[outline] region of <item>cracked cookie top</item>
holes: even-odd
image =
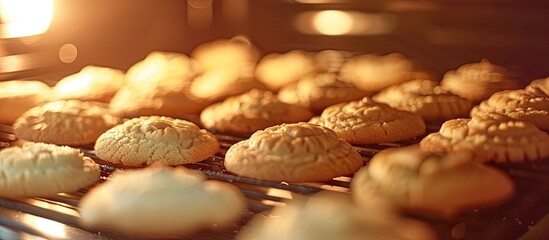
[[[99,136],[106,131],[121,122],[120,118],[111,115],[110,111],[101,104],[93,102],[87,102],[76,100],[60,100],[35,107],[24,113],[14,124],[14,131],[17,137],[30,141],[51,143],[59,145],[65,145],[76,146],[94,143]]]
[[[279,99],[284,102],[298,105],[309,108],[315,112],[319,113],[326,108],[332,105],[350,101],[358,100],[368,95],[368,93],[360,90],[353,85],[339,80],[335,73],[315,73],[304,77],[297,81],[289,84],[282,88],[278,94]]]
[[[351,183],[351,190],[353,198],[359,205],[369,201],[373,196],[382,195],[388,197],[391,201],[406,209],[426,214],[444,217],[453,217],[462,212],[474,208],[488,205],[503,201],[512,195],[514,188],[512,180],[504,173],[490,166],[474,161],[473,153],[469,152],[438,154],[421,151],[418,145],[383,150],[374,156],[367,167],[360,169],[355,175]]]
[[[461,117],[467,117],[473,105],[469,100],[451,93],[442,89],[436,81],[430,80],[417,79],[417,80],[408,81],[400,84],[388,87],[373,97],[375,101],[386,103],[395,108],[416,113],[420,115],[426,122],[433,122]]]
[[[463,65],[456,70],[449,71],[445,74],[441,83],[442,88],[467,99],[474,103],[477,103],[490,97],[494,93],[501,91],[521,88],[521,82],[517,75],[513,74],[512,72],[501,66],[496,65],[485,59],[484,59],[479,63],[472,63]]]
[[[211,105],[204,110],[200,115],[200,119],[203,125],[209,129],[214,129],[221,132],[241,134],[251,134],[258,130],[264,129],[268,127],[284,123],[292,123],[309,120],[314,114],[307,108],[282,102],[271,92],[256,89],[240,95],[228,98],[225,101]]]
[[[395,109],[386,104],[376,102],[367,97],[359,101],[355,101],[344,104],[335,105],[324,110],[321,115],[310,120],[310,123],[321,125],[331,129],[341,138],[352,144],[368,144],[390,142],[400,141],[410,139],[421,135],[425,133],[425,124],[419,115],[414,113]]]
[[[489,99],[484,101],[479,105],[474,108],[471,112],[471,116],[479,115],[494,112],[503,114],[514,119],[529,122],[533,124],[542,130],[549,131],[549,96],[539,91],[532,91],[520,89],[521,90],[508,90],[499,92],[492,95]]]
[[[549,149],[546,147],[549,143],[549,135],[536,127],[530,123],[513,119],[501,114],[495,113],[486,113],[488,114],[476,115],[469,119],[456,119],[445,122],[442,126],[439,132],[430,134],[420,142],[421,150],[433,152],[452,152],[469,151],[473,153],[475,160],[480,161],[515,162],[538,160],[549,156]]]
[[[341,139],[330,129],[309,123],[296,123],[294,124],[284,124],[271,127],[256,132],[249,139],[234,144],[228,151],[225,158],[225,167],[229,171],[242,176],[265,180],[297,182],[312,181],[323,181],[330,180],[334,177],[351,174],[364,164],[362,159],[350,144]]]
[[[152,116],[131,119],[122,124],[116,126],[106,132],[99,137],[95,145],[95,152],[97,156],[106,161],[127,166],[136,166],[149,165],[155,162],[159,162],[166,165],[178,165],[197,162],[212,156],[219,151],[219,144],[216,138],[210,133],[205,130],[199,128],[193,123],[187,121],[166,117]]]
[[[60,192],[72,192],[89,185],[99,180],[100,171],[98,165],[88,157],[84,157],[82,153],[77,149],[64,146],[57,146],[52,144],[38,143],[27,143],[21,147],[11,147],[0,151],[0,184],[0,196],[9,197],[23,197],[52,196]]]

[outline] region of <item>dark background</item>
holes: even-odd
[[[522,74],[526,80],[549,76],[549,2],[532,0],[520,1],[490,0],[470,1],[461,0],[403,1],[324,0],[325,4],[306,4],[288,0],[214,0],[211,6],[212,24],[205,26],[193,26],[188,19],[190,4],[183,0],[164,0],[160,1],[146,0],[56,0],[54,17],[49,30],[35,44],[23,44],[20,39],[0,39],[0,43],[9,55],[40,52],[39,57],[32,57],[28,62],[34,62],[23,69],[62,69],[76,71],[88,64],[115,67],[125,70],[152,50],[161,50],[188,53],[200,43],[221,38],[230,38],[238,34],[247,35],[263,53],[282,52],[297,48],[313,51],[328,49],[338,49],[364,53],[380,53],[401,52],[435,72],[438,76],[465,63],[476,62],[486,58],[497,64],[511,66]],[[302,34],[294,27],[297,14],[308,11],[329,9],[350,10],[367,13],[381,13],[393,15],[396,20],[396,29],[392,32],[380,35],[328,36]],[[70,64],[63,64],[58,57],[59,47],[67,43],[74,44],[78,50],[78,58]],[[242,14],[232,15],[226,12],[236,7]]]

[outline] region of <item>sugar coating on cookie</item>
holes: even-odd
[[[539,92],[531,91],[521,89],[519,90],[508,90],[499,92],[494,94],[488,99],[483,102],[471,110],[471,116],[493,112],[500,113],[517,120],[529,122],[533,124],[542,130],[549,131],[549,96]]]
[[[16,120],[19,117],[26,111],[31,108],[45,103],[51,100],[52,96],[51,88],[43,82],[31,80],[13,80],[9,81],[0,81],[0,123],[9,124],[13,124]]]
[[[521,88],[522,82],[521,84],[519,77],[503,67],[493,64],[484,58],[480,63],[472,63],[464,65],[455,70],[450,71],[445,74],[441,83],[442,88],[476,103],[488,98],[494,93],[505,90],[517,89]]]
[[[342,80],[353,84],[362,90],[370,93],[374,93],[379,91],[386,87],[418,77],[417,73],[414,69],[413,63],[403,55],[398,53],[393,53],[383,56],[379,56],[367,54],[356,56],[346,61],[344,65],[342,66],[340,75]]]
[[[338,79],[337,74],[333,73],[319,73],[309,75],[284,87],[279,91],[278,96],[280,100],[287,103],[294,104],[309,108],[315,112],[319,113],[326,108],[332,105],[340,103],[358,100],[368,95],[368,93],[358,89],[354,85],[342,81]]]
[[[394,209],[383,209],[378,203],[367,207],[358,207],[346,196],[325,192],[321,192],[305,199],[296,199],[283,206],[277,207],[270,212],[268,216],[256,216],[239,234],[236,239],[243,240],[322,240],[344,239],[349,240],[372,239],[394,239],[423,240],[436,239],[436,234],[432,228],[418,220],[414,220],[402,216]]]
[[[98,165],[88,157],[84,157],[82,153],[77,149],[64,146],[57,146],[52,144],[38,143],[28,143],[20,147],[11,147],[0,151],[0,196],[7,197],[41,197],[52,196],[60,192],[72,192],[92,184],[99,180],[100,172]]]
[[[485,206],[501,202],[511,197],[514,191],[514,186],[512,181],[505,173],[481,163],[474,161],[473,153],[469,152],[448,153],[444,155],[421,151],[418,144],[401,148],[386,149],[377,154],[372,158],[367,167],[360,169],[355,175],[351,183],[351,190],[353,198],[359,205],[369,201],[373,196],[382,195],[387,197],[401,207],[409,210],[425,214],[451,218],[458,214],[476,207]]]
[[[385,89],[372,98],[376,101],[386,103],[395,108],[416,113],[420,115],[427,122],[446,120],[462,117],[467,117],[473,105],[469,100],[451,93],[442,89],[436,81],[419,79],[398,84]]]
[[[208,102],[193,95],[190,90],[191,79],[198,73],[198,67],[195,61],[183,54],[164,52],[152,52],[143,60],[133,65],[128,71],[126,75],[126,85],[123,86],[112,99],[109,106],[114,113],[121,116],[129,118],[143,116],[159,115],[180,118],[184,118],[191,114],[199,113],[202,109],[208,105]]]
[[[312,58],[308,53],[300,50],[294,50],[286,53],[271,53],[262,58],[255,70],[255,74],[258,80],[262,82],[269,87],[270,90],[277,91],[281,88],[290,83],[299,80],[304,76],[314,71],[315,69]]]
[[[131,119],[121,124],[116,126],[102,134],[98,139],[95,145],[95,154],[103,160],[116,164],[121,164],[127,166],[139,166],[148,165],[158,162],[167,165],[177,165],[198,162],[212,156],[220,150],[219,142],[214,136],[205,130],[198,128],[194,123],[182,120],[166,117],[152,116]]]
[[[341,139],[330,129],[317,125],[306,123],[297,123],[293,124],[284,124],[271,127],[256,132],[248,139],[235,144],[227,151],[224,164],[227,170],[238,175],[258,179],[274,181],[298,182],[313,181],[326,181],[336,177],[351,174],[363,165],[363,161],[360,155],[354,150],[350,144]]]
[[[331,129],[341,138],[352,144],[367,144],[391,142],[406,140],[419,136],[425,133],[425,125],[421,117],[417,114],[405,111],[395,109],[386,104],[375,102],[371,99],[367,97],[359,101],[355,101],[344,104],[335,105],[324,110],[321,115],[308,121]]]
[[[62,100],[74,99],[86,101],[95,101],[108,103],[115,94],[122,86],[124,83],[124,74],[121,70],[105,67],[94,66],[90,65],[82,68],[80,72],[70,75],[57,82],[53,89],[57,99]]]
[[[207,181],[203,174],[180,168],[172,168],[151,167],[138,170],[128,170],[113,173],[106,182],[90,190],[81,200],[79,205],[82,224],[86,226],[111,229],[133,235],[151,237],[176,237],[186,235],[196,231],[209,228],[213,225],[224,226],[233,222],[239,218],[246,206],[245,199],[237,188],[227,183],[212,181]]]
[[[51,143],[59,145],[65,145],[76,146],[94,143],[99,136],[106,131],[121,122],[121,118],[111,115],[110,111],[101,104],[76,100],[60,100],[35,107],[25,112],[14,124],[14,131],[17,137],[29,141]]]
[[[211,105],[204,110],[200,115],[200,119],[205,128],[212,129],[222,132],[241,134],[251,134],[258,130],[264,129],[268,127],[284,123],[292,123],[306,121],[310,119],[313,115],[311,111],[304,107],[290,104],[279,101],[276,96],[271,92],[259,90],[253,90],[238,96],[231,97],[222,102]]]
[[[445,122],[442,126],[439,132],[430,134],[421,141],[420,144],[422,150],[432,152],[449,152],[470,151],[474,153],[475,161],[517,162],[538,160],[549,156],[549,135],[536,127],[530,123],[513,119],[501,114],[493,113],[486,113],[488,114],[476,115],[469,119],[456,119]]]

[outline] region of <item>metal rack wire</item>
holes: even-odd
[[[546,186],[549,181],[549,164],[543,161],[536,163],[495,165],[503,170],[508,172],[518,186],[517,196],[499,207],[477,209],[464,214],[460,219],[450,222],[416,216],[431,223],[439,232],[442,239],[515,239],[524,234],[549,212],[545,199],[549,198],[549,190]],[[73,193],[61,193],[53,197],[24,199],[8,199],[0,198],[0,235],[3,239],[139,239],[134,237],[107,230],[88,229],[79,223],[78,202],[87,191],[101,183],[117,168],[109,165],[96,157],[91,147],[82,147],[81,151],[99,163],[102,177],[100,181],[89,187]],[[348,193],[351,177],[338,177],[329,182],[317,183],[298,183],[272,182],[236,176],[229,173],[223,167],[224,155],[230,146],[244,138],[219,134],[215,134],[221,143],[221,151],[216,155],[201,162],[185,165],[185,167],[203,172],[208,178],[234,184],[244,193],[248,200],[248,209],[239,222],[218,231],[210,230],[197,233],[184,239],[233,239],[240,228],[256,214],[293,197],[312,194],[324,190]],[[420,140],[414,139],[406,142],[379,144],[355,147],[358,152],[363,156],[365,163],[375,154],[385,148],[399,147],[416,143]],[[0,124],[0,149],[18,144],[10,126]],[[429,131],[437,131],[436,126],[431,126]]]

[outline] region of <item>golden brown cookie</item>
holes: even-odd
[[[525,89],[536,94],[542,94],[549,95],[549,76],[548,78],[542,79],[538,79],[531,82]]]
[[[259,55],[257,49],[252,44],[248,38],[242,36],[238,36],[231,39],[221,39],[210,42],[204,43],[196,47],[191,53],[191,57],[197,61],[203,70],[217,68],[231,68],[236,69],[247,68],[251,66],[254,66],[259,59]]]
[[[198,162],[212,156],[219,151],[219,143],[215,137],[205,130],[199,128],[193,123],[187,121],[166,117],[152,116],[131,119],[121,124],[116,126],[102,134],[97,140],[95,147],[95,154],[103,160],[116,164],[121,164],[127,166],[139,166],[148,165],[158,162],[165,165],[179,165],[190,163]]]
[[[336,177],[351,174],[363,165],[363,160],[350,144],[341,139],[330,129],[309,123],[298,123],[296,124],[282,124],[258,131],[252,135],[250,139],[239,142],[231,146],[226,155],[224,164],[228,171],[241,176],[264,180],[294,182],[319,181],[326,181]]]
[[[29,109],[14,123],[14,131],[17,137],[29,141],[51,143],[59,145],[65,145],[76,146],[88,144],[93,144],[100,135],[109,129],[121,122],[121,119],[112,115],[108,109],[102,104],[91,102],[85,102],[77,100],[60,100]]]
[[[414,70],[412,62],[403,55],[397,53],[393,53],[383,56],[370,55],[368,54],[356,56],[350,59],[342,66],[340,75],[342,80],[353,84],[362,90],[373,94],[389,86],[413,79],[417,79],[419,73]]]
[[[332,105],[340,103],[358,100],[368,95],[369,94],[358,89],[351,84],[340,81],[335,73],[316,73],[305,77],[296,82],[291,83],[281,89],[278,94],[279,99],[284,102],[298,105],[309,108],[315,112],[319,113],[326,108]]]
[[[190,91],[190,86],[192,78],[197,74],[197,67],[195,62],[183,54],[162,52],[152,52],[143,60],[133,65],[128,71],[126,75],[126,85],[119,90],[110,103],[110,107],[114,113],[121,116],[130,118],[132,117],[158,115],[167,116],[177,118],[184,118],[191,114],[199,113],[202,109],[208,105],[208,102],[193,95]]]
[[[11,147],[0,151],[0,196],[5,197],[41,197],[52,196],[60,192],[71,192],[76,191],[93,183],[99,180],[100,172],[98,165],[88,157],[84,157],[82,153],[77,149],[64,146],[62,147],[51,144],[39,143],[27,143],[21,147]]]
[[[517,120],[529,122],[544,131],[549,131],[549,96],[542,93],[520,89],[518,90],[507,90],[493,94],[489,99],[484,101],[479,105],[474,108],[471,112],[471,116],[493,112],[500,113]]]
[[[95,101],[108,103],[115,94],[124,84],[124,74],[122,71],[115,69],[106,67],[92,66],[91,65],[85,67],[79,72],[66,77],[57,82],[53,89],[56,98],[60,100],[66,100],[73,99],[85,101]]]
[[[396,210],[381,210],[378,203],[368,207],[359,207],[353,204],[349,197],[345,195],[338,195],[334,193],[322,192],[305,199],[294,200],[283,206],[277,207],[267,216],[259,215],[238,234],[237,240],[328,240],[341,239],[350,240],[373,239],[412,240],[423,240],[436,239],[436,235],[432,228],[420,221],[400,216]]]
[[[420,143],[422,150],[432,152],[451,152],[470,151],[474,153],[475,161],[517,162],[538,160],[549,156],[549,135],[536,127],[530,123],[513,119],[501,114],[493,113],[486,113],[488,114],[476,115],[470,119],[456,119],[445,122],[442,126],[439,132],[431,134],[424,138]]]
[[[352,57],[352,53],[344,51],[332,50],[326,50],[319,52],[314,55],[314,63],[317,71],[322,72],[339,72],[346,61]]]
[[[351,190],[353,198],[358,204],[369,201],[372,196],[381,195],[386,196],[392,201],[406,209],[424,214],[445,217],[451,217],[470,209],[499,203],[511,197],[514,189],[513,181],[503,172],[473,160],[474,156],[472,152],[449,153],[444,155],[420,151],[418,144],[406,147],[383,150],[372,158],[367,167],[360,169],[355,175],[351,183]]]
[[[386,103],[395,108],[416,113],[420,115],[427,122],[434,122],[447,120],[462,117],[467,117],[473,105],[470,101],[446,91],[441,88],[436,81],[428,80],[422,80],[418,79],[398,84],[385,89],[372,98],[376,101]]]
[[[273,91],[277,91],[289,83],[296,81],[315,70],[311,56],[306,52],[299,50],[294,50],[289,52],[281,54],[279,53],[271,53],[262,58],[258,64],[255,72],[257,79],[262,82]]]
[[[215,102],[226,99],[228,97],[245,93],[253,89],[259,89],[266,90],[267,88],[264,84],[256,80],[253,75],[253,72],[229,68],[216,68],[208,70],[195,78],[191,83],[190,90],[193,95],[212,102]]]
[[[332,129],[341,138],[352,144],[369,144],[391,142],[406,140],[425,134],[425,125],[421,117],[417,114],[392,108],[388,104],[374,102],[371,98],[366,97],[361,100],[332,106],[324,110],[321,115],[310,120],[310,123],[317,124]]]
[[[150,167],[145,169],[135,170],[126,170],[114,173],[110,176],[108,181],[89,191],[81,200],[79,205],[82,224],[86,226],[113,229],[127,234],[158,238],[163,237],[170,238],[186,235],[196,231],[209,228],[213,225],[220,226],[228,225],[239,218],[246,206],[245,199],[237,188],[229,184],[215,181],[207,181],[205,176],[199,172],[193,172],[180,168],[170,168]]]
[[[493,64],[484,58],[480,63],[472,63],[463,65],[456,70],[449,71],[445,74],[441,83],[442,88],[467,99],[474,103],[478,103],[490,97],[494,93],[505,90],[518,89],[522,87],[522,84],[519,78],[511,72],[503,67]]]
[[[51,100],[52,96],[51,88],[43,82],[30,80],[14,80],[10,81],[6,81],[0,82],[0,123],[11,124],[15,122],[17,118],[30,108],[43,104]]]
[[[204,110],[200,115],[200,119],[205,128],[212,129],[221,132],[241,134],[251,134],[258,130],[284,123],[292,123],[304,121],[308,121],[313,115],[311,111],[306,108],[299,106],[285,103],[278,100],[276,96],[271,92],[259,90],[253,90],[238,96],[231,97],[222,102],[211,105]]]

